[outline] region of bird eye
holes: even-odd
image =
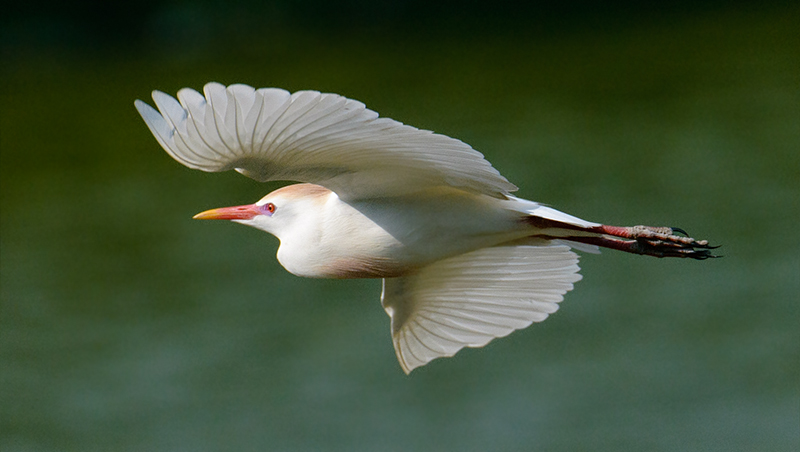
[[[275,212],[276,208],[276,206],[272,203],[267,203],[264,207],[264,208],[268,214],[272,214]]]

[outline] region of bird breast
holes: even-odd
[[[278,261],[290,272],[299,276],[333,278],[379,278],[403,276],[414,272],[424,266],[447,257],[518,238],[525,234],[518,220],[520,214],[504,209],[501,202],[487,196],[470,194],[459,190],[438,189],[409,196],[370,199],[348,202],[342,201],[333,193],[310,215],[280,237],[281,245],[278,251]]]

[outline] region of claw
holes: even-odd
[[[687,237],[689,237],[689,235],[684,229],[676,227],[671,227],[670,229],[674,232],[680,233],[681,234]]]
[[[687,242],[681,241],[663,240],[655,240],[643,238],[639,238],[635,240],[640,244],[639,249],[639,253],[660,257],[680,257],[691,258],[699,260],[721,257],[711,253],[711,250],[718,248],[720,246],[712,246],[708,245],[707,241],[695,241]]]

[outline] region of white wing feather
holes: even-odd
[[[408,277],[383,279],[382,304],[392,320],[392,336],[398,359],[406,374],[436,358],[452,356],[464,347],[482,347],[495,338],[503,337],[516,330],[544,320],[556,310],[565,293],[572,289],[574,283],[580,280],[578,257],[567,245],[552,242],[544,246],[502,246],[482,249],[437,262]]]
[[[178,91],[178,100],[157,90],[152,93],[158,111],[138,99],[134,104],[161,146],[176,160],[190,168],[213,172],[234,169],[256,180],[293,180],[324,185],[346,200],[400,194],[429,187],[447,185],[500,198],[516,189],[481,154],[459,140],[412,127],[387,118],[382,118],[359,102],[334,94],[324,94],[314,91],[300,91],[292,94],[278,88],[257,89],[244,85],[225,86],[210,82],[204,88],[204,95],[187,88]]]

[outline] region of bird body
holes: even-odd
[[[297,276],[325,278],[383,278],[382,304],[391,318],[392,337],[399,362],[406,373],[439,357],[451,356],[464,347],[478,347],[555,313],[564,294],[580,279],[577,255],[571,249],[597,253],[597,246],[660,257],[688,257],[698,259],[712,257],[707,242],[676,235],[672,228],[616,227],[594,223],[509,194],[516,189],[477,152],[463,142],[382,118],[356,101],[332,94],[304,91],[293,94],[274,88],[256,90],[244,85],[224,86],[212,83],[205,86],[205,96],[187,88],[178,92],[179,101],[157,91],[152,94],[159,111],[138,100],[135,105],[160,144],[171,156],[188,167],[208,171],[236,170],[258,180],[293,180],[304,182],[277,189],[254,204],[208,210],[194,217],[200,219],[227,219],[269,232],[281,241],[276,257],[284,268]]]
[[[503,200],[446,187],[427,189],[417,193],[344,202],[333,192],[317,185],[304,183],[286,186],[269,194],[257,202],[256,206],[274,205],[274,211],[243,219],[229,218],[236,222],[257,228],[275,235],[281,242],[277,255],[279,261],[289,272],[298,276],[325,278],[382,278],[402,276],[439,260],[482,248],[494,246],[526,238],[543,236],[556,237],[561,234],[575,237],[576,232],[555,228],[538,228],[527,221],[541,205],[514,197]],[[198,219],[228,219],[226,215],[249,206],[238,206],[233,208],[214,209],[197,215]],[[581,225],[593,224],[574,218]]]

